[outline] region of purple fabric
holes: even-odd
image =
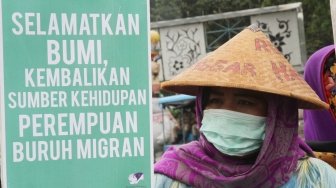
[[[306,141],[336,141],[336,123],[335,119],[331,110],[304,110],[304,133]],[[325,67],[325,63],[327,58],[330,54],[334,52],[334,45],[329,45],[315,52],[308,60],[305,66],[304,74],[304,78],[307,82],[315,91],[322,100],[329,103],[325,92],[323,79],[324,75],[323,71]]]
[[[297,161],[308,153],[312,154],[311,150],[298,136],[298,115],[297,104],[295,100],[278,96],[273,96],[272,100],[268,100],[268,113],[265,139],[261,149],[258,155],[253,157],[239,158],[232,157],[222,154],[201,135],[199,140],[180,146],[170,147],[164,154],[161,160],[155,164],[155,173],[163,174],[173,179],[198,188],[211,188],[230,187],[234,188],[247,187],[251,188],[256,187],[278,187],[286,183],[289,179],[297,166]],[[198,125],[200,126],[201,118],[201,98],[200,94],[196,99],[196,113]]]

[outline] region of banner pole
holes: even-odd
[[[336,0],[330,0],[330,4],[331,18],[332,23],[333,37],[335,49],[335,55],[336,53]]]

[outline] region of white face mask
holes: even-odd
[[[209,109],[204,111],[202,123],[200,130],[209,142],[210,142],[221,152],[228,155],[237,156],[243,156],[254,152],[260,149],[264,139],[265,135],[266,117],[257,116],[233,111],[221,109]]]

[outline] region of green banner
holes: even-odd
[[[59,0],[55,1],[41,0],[28,0],[24,1],[2,0],[2,34],[1,94],[2,146],[2,183],[4,188],[114,188],[151,187],[152,163],[150,98],[149,39],[149,2],[145,0]]]

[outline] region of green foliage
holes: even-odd
[[[307,50],[309,55],[310,54],[322,47],[333,43],[332,29],[329,2],[329,0],[322,0],[318,1],[310,0],[303,1],[304,21],[306,36]]]
[[[151,0],[151,5],[150,3],[151,9],[150,7],[151,15],[151,20],[153,21],[157,21],[174,19],[181,18],[183,9],[179,6],[180,1],[178,0]]]
[[[278,5],[296,2],[295,0],[242,0],[237,1],[229,0],[150,0],[151,10],[151,22],[167,20],[213,14],[218,13],[262,7]],[[304,19],[305,35],[307,51],[308,56],[320,48],[333,43],[331,20],[329,2],[329,0],[302,0],[302,7],[304,15]]]

